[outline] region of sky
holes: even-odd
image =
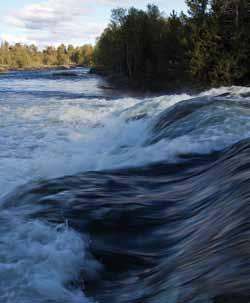
[[[81,45],[88,43],[94,44],[97,38],[108,23],[110,18],[110,13],[111,9],[119,7],[127,8],[133,6],[137,8],[146,8],[147,3],[153,3],[159,6],[160,10],[167,15],[174,9],[178,12],[182,11],[186,11],[185,0],[156,0],[152,1],[148,0],[14,0],[4,1],[0,0],[0,40],[12,43],[20,42],[30,44],[34,43],[41,48],[51,45],[57,46],[62,43],[66,44]]]

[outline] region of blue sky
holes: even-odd
[[[44,47],[48,45],[57,45],[61,43],[79,45],[86,43],[95,43],[96,38],[102,31],[109,21],[111,8],[120,7],[128,7],[133,6],[139,8],[145,8],[148,3],[153,3],[158,5],[161,10],[168,14],[174,9],[179,12],[186,9],[185,0],[156,0],[154,1],[142,0],[66,0],[11,0],[0,2],[0,15],[2,16],[0,22],[0,39],[12,42],[32,43],[36,44],[40,47]]]

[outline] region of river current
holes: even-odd
[[[210,90],[197,94],[171,94],[156,96],[137,96],[108,88],[104,80],[82,68],[65,71],[59,70],[12,72],[0,75],[0,303],[84,303],[88,302],[113,303],[206,303],[221,295],[250,295],[250,87],[224,87]]]

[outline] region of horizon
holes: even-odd
[[[185,0],[167,1],[161,0],[153,1],[137,0],[139,1],[125,0],[121,1],[115,0],[43,0],[24,0],[20,1],[16,0],[0,4],[0,11],[3,17],[0,23],[1,28],[0,37],[0,42],[7,41],[12,44],[16,43],[29,44],[34,44],[42,49],[49,45],[56,47],[61,44],[78,46],[86,44],[94,45],[97,38],[101,34],[103,30],[109,23],[111,10],[118,7],[128,8],[132,6],[141,9],[145,9],[148,3],[152,3],[158,6],[158,8],[168,16],[173,9],[178,12],[186,11],[186,7]]]

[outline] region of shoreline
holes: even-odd
[[[45,66],[34,66],[18,68],[8,68],[0,67],[0,74],[4,74],[9,72],[28,71],[34,71],[51,70],[68,70],[74,68],[81,67],[85,67],[87,66],[79,65],[47,65],[49,66],[43,65]]]
[[[192,95],[198,94],[205,90],[209,89],[212,87],[199,85],[196,83],[190,83],[192,82],[185,83],[175,82],[167,83],[166,81],[157,79],[149,82],[142,79],[136,79],[138,80],[130,79],[123,75],[110,72],[101,67],[97,67],[93,66],[95,67],[91,67],[89,73],[103,77],[110,85],[113,89],[130,90],[138,93],[147,94],[175,94],[186,93]]]
[[[176,81],[168,82],[164,80],[157,79],[149,81],[144,79],[130,79],[123,75],[114,73],[103,68],[93,66],[95,67],[90,67],[89,73],[101,76],[115,89],[121,89],[130,90],[138,93],[147,94],[159,95],[164,94],[181,94],[183,93],[192,95],[196,95],[208,90],[215,88],[219,88],[223,86],[229,87],[232,86],[237,86],[250,87],[250,83],[232,83],[229,85],[205,85],[197,82],[189,81]]]

